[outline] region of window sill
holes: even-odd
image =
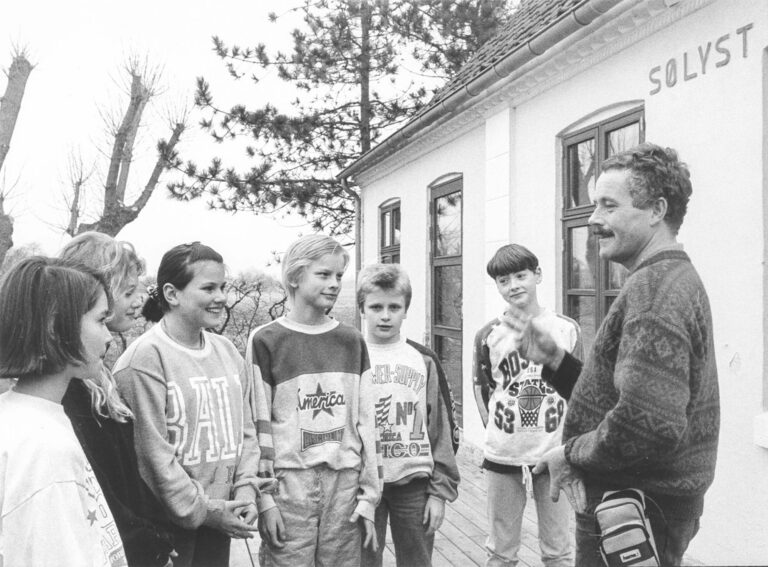
[[[768,412],[760,414],[754,418],[753,430],[754,434],[754,443],[761,447],[768,448]]]

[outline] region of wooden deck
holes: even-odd
[[[433,567],[484,565],[486,557],[484,544],[488,531],[488,522],[486,516],[486,485],[483,472],[479,465],[481,459],[479,455],[462,448],[458,456],[461,478],[459,489],[459,498],[446,506],[445,519],[435,538],[435,546],[433,554]],[[520,567],[542,567],[538,545],[535,504],[526,505],[522,529],[522,545],[518,555]],[[395,567],[394,552],[391,540],[388,538],[384,564],[387,567]]]
[[[458,500],[447,505],[445,519],[435,539],[433,558],[433,567],[453,567],[484,566],[486,555],[484,544],[488,528],[486,516],[486,488],[484,476],[479,464],[481,459],[478,454],[462,447],[459,452],[458,459],[461,476]],[[538,542],[535,504],[529,500],[525,510],[522,531],[522,545],[518,555],[520,567],[542,567]],[[231,566],[236,567],[252,567],[243,540],[235,540],[233,544]],[[383,567],[395,567],[394,549],[388,532]],[[259,542],[258,535],[248,542],[253,555],[253,564],[258,565],[257,559]],[[703,564],[687,556],[684,565],[698,566]],[[573,533],[573,521],[570,529]]]

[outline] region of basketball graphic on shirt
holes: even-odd
[[[518,397],[518,402],[520,410],[521,420],[522,427],[535,427],[538,423],[538,416],[542,401],[544,397],[539,389],[535,386],[531,385],[527,385],[521,391]]]

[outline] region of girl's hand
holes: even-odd
[[[273,507],[263,512],[259,515],[258,528],[261,538],[271,547],[280,549],[284,547],[285,529],[281,514],[277,507]]]
[[[258,509],[254,503],[248,503],[247,505],[239,509],[237,512],[240,518],[249,525],[253,525],[258,517]]]
[[[444,501],[438,498],[432,497],[428,497],[423,516],[423,524],[425,527],[427,536],[435,534],[440,527],[444,519],[445,505]]]
[[[239,518],[240,511],[254,505],[247,501],[231,501],[213,500],[209,502],[209,509],[203,524],[209,527],[219,530],[232,538],[240,539],[253,538],[252,532],[258,529]]]

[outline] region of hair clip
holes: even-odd
[[[160,297],[160,294],[158,286],[153,284],[147,287],[147,291],[148,297],[155,301],[159,301]]]

